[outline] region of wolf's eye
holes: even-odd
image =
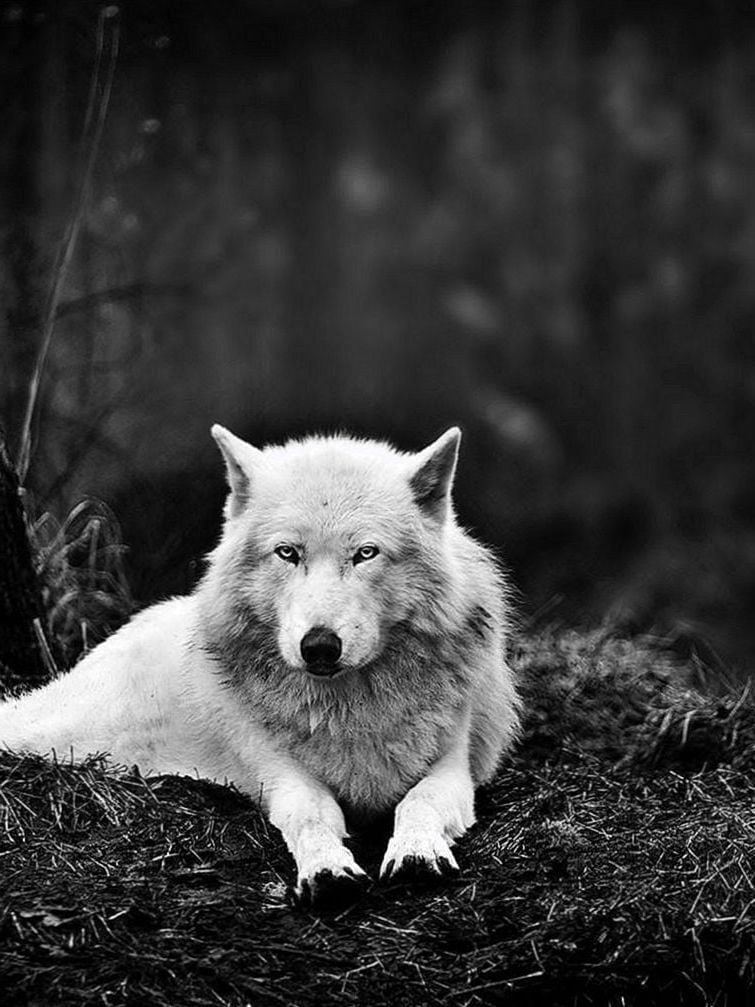
[[[379,548],[372,544],[368,544],[361,547],[356,551],[353,557],[353,561],[354,565],[374,559],[379,553]]]
[[[277,556],[286,562],[296,565],[298,564],[300,559],[298,551],[292,546],[284,544],[281,544],[276,547],[274,551]]]

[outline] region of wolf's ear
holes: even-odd
[[[415,457],[415,467],[409,481],[411,490],[418,505],[427,515],[441,521],[446,517],[450,504],[450,494],[456,467],[461,436],[459,427],[452,427]]]
[[[235,517],[244,510],[249,501],[252,476],[261,452],[250,444],[237,437],[219,424],[213,424],[211,432],[223,455],[226,465],[228,483],[231,491],[226,505],[226,517]]]

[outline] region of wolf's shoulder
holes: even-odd
[[[146,665],[155,665],[161,658],[171,663],[175,652],[192,643],[198,627],[197,600],[193,594],[171,598],[152,604],[133,615],[130,620],[100,644],[80,661],[80,665],[102,664],[116,668],[121,664],[133,666],[136,661],[142,661]]]
[[[129,622],[123,628],[132,628],[134,632],[152,632],[177,633],[188,627],[192,626],[197,617],[197,603],[195,594],[187,594],[172,597],[155,602],[134,614]]]

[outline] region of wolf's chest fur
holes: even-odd
[[[255,715],[283,746],[314,776],[329,787],[343,804],[361,814],[388,810],[419,780],[447,746],[450,737],[458,728],[463,697],[442,680],[424,685],[418,681],[403,682],[404,694],[399,698],[380,679],[369,681],[355,674],[353,679],[314,692],[281,689],[267,690],[252,689],[254,696],[248,696]]]
[[[321,722],[308,737],[291,738],[291,750],[304,765],[335,792],[343,803],[358,811],[379,811],[388,809],[422,777],[438,756],[447,730],[437,730],[441,725],[417,725],[407,720],[371,729],[366,724],[349,725],[336,720]]]

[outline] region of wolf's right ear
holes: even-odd
[[[262,452],[236,436],[219,424],[214,424],[210,430],[222,453],[226,464],[227,480],[230,488],[230,492],[226,506],[226,516],[233,518],[244,510],[249,502],[253,471]]]

